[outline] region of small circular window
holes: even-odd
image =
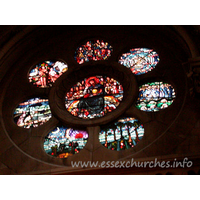
[[[128,149],[134,147],[142,138],[144,134],[144,130],[143,126],[140,121],[134,118],[130,117],[126,118],[124,118],[120,119],[116,122],[102,128],[99,134],[99,139],[101,144],[107,148],[111,150],[115,150],[118,151]]]
[[[112,56],[111,55],[111,53],[113,50],[112,46],[106,42],[102,40],[97,40],[93,41],[87,41],[85,44],[78,47],[75,53],[75,59],[78,64],[83,64],[84,62],[93,61],[105,60],[109,58],[108,57]]]
[[[121,84],[119,82],[112,78],[105,76],[91,76],[93,77],[86,78],[75,85],[67,92],[65,100],[65,105],[67,109],[71,114],[80,118],[89,119],[100,117],[101,117],[114,110],[118,107],[123,98],[123,88]]]
[[[57,61],[46,61],[39,63],[32,69],[31,70],[29,74],[29,82],[36,86],[40,88],[44,88],[51,87],[54,82],[65,72],[68,70],[68,66],[63,62]]]
[[[62,126],[58,126],[60,127],[57,127],[52,131],[45,137],[44,145],[44,149],[46,153],[52,156],[60,158],[66,158],[69,156],[71,156],[80,152],[80,150],[82,150],[87,142],[88,137],[88,133],[86,131],[69,128]]]
[[[136,103],[136,107],[141,110],[145,111],[154,112],[167,108],[172,104],[176,96],[175,95],[175,91],[172,85],[168,84],[169,83],[157,82],[150,82],[152,83],[147,83],[140,86],[139,89],[139,95],[138,99]]]
[[[20,127],[27,128],[34,127],[38,127],[38,126],[43,124],[48,121],[51,117],[52,116],[50,108],[48,99],[34,98],[33,98],[19,104],[14,113],[14,120],[16,124]]]
[[[130,51],[126,53],[122,54],[119,60],[119,63],[130,69],[135,75],[139,75],[144,74],[150,71],[155,68],[159,61],[159,57],[157,53],[152,49],[142,48],[137,48],[133,49],[130,49]]]

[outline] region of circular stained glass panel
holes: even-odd
[[[52,131],[45,137],[44,145],[44,149],[46,153],[52,156],[60,158],[66,158],[69,156],[71,156],[78,153],[83,149],[87,142],[88,137],[88,133],[86,131],[80,130],[76,130],[74,129],[61,126],[59,127],[57,127]]]
[[[80,118],[89,119],[100,117],[101,117],[110,112],[111,112],[116,109],[119,105],[123,98],[123,88],[121,84],[119,82],[112,78],[105,76],[91,76],[93,77],[86,78],[83,80],[77,83],[67,92],[65,100],[65,105],[67,109],[71,114]]]
[[[150,82],[152,83],[147,83],[140,86],[139,89],[139,96],[136,103],[136,107],[141,110],[149,112],[155,112],[164,109],[168,108],[173,102],[176,96],[175,93],[173,86],[167,83],[161,82]]]
[[[134,74],[139,75],[144,74],[150,71],[155,68],[159,61],[160,60],[158,55],[153,49],[141,48],[136,48],[134,49],[130,49],[130,51],[126,53],[122,54],[122,55],[119,60],[119,63],[130,69]]]
[[[44,88],[51,87],[54,82],[65,72],[68,70],[68,66],[63,62],[57,61],[45,61],[41,63],[39,63],[32,69],[31,70],[29,74],[29,82],[36,86],[40,88]]]
[[[19,104],[14,113],[14,120],[16,124],[20,127],[27,128],[27,129],[31,127],[38,127],[38,126],[43,124],[48,121],[51,117],[52,116],[50,108],[48,99],[34,98],[33,98]]]
[[[92,61],[105,60],[109,58],[107,57],[110,57],[113,50],[112,46],[106,42],[102,40],[97,40],[93,41],[87,41],[85,44],[78,47],[75,53],[75,59],[78,64],[84,64],[82,63],[94,60]]]
[[[144,130],[143,126],[140,121],[134,118],[130,117],[126,118],[123,118],[114,123],[102,128],[99,134],[99,139],[101,144],[107,148],[111,150],[115,150],[118,151],[128,149],[133,147],[141,140],[144,135]]]

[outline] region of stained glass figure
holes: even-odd
[[[144,111],[154,112],[158,111],[162,109],[168,108],[173,102],[176,96],[175,95],[175,91],[171,84],[160,82],[150,82],[152,83],[147,83],[139,87],[139,96],[136,105],[137,108]]]
[[[90,119],[103,116],[109,112],[111,112],[118,107],[123,98],[123,88],[121,84],[119,82],[112,78],[104,76],[95,76],[87,78],[79,82],[71,88],[69,92],[67,92],[66,97],[65,105],[67,109],[71,114],[80,118],[89,119]]]
[[[36,86],[40,88],[44,88],[51,87],[54,82],[65,72],[68,70],[68,66],[64,63],[59,61],[45,61],[43,62],[38,64],[30,71],[29,76],[29,82]]]
[[[144,135],[144,129],[142,124],[141,123],[141,122],[134,118],[130,117],[126,118],[123,118],[114,123],[109,125],[106,127],[102,128],[99,134],[99,139],[101,144],[107,148],[111,150],[115,150],[118,151],[128,149],[133,147],[141,140]]]
[[[119,63],[130,69],[134,74],[139,75],[144,74],[150,71],[155,68],[159,61],[159,57],[157,53],[152,49],[142,48],[136,48],[134,49],[130,49],[130,51],[126,53],[122,54],[122,55],[119,60]]]
[[[49,99],[33,98],[19,104],[14,113],[14,120],[16,124],[20,127],[26,128],[28,129],[32,127],[38,127],[38,126],[43,124],[48,121],[51,117],[52,116],[48,100]]]
[[[93,60],[93,61],[104,60],[108,59],[108,57],[110,57],[113,50],[112,46],[106,42],[102,40],[97,40],[95,41],[88,41],[83,45],[82,45],[78,48],[77,49],[75,53],[75,61],[76,59],[77,63],[82,64],[85,62],[87,62]]]
[[[61,126],[59,127],[57,127],[52,131],[45,137],[44,145],[44,149],[46,153],[55,157],[63,158],[67,158],[67,157],[80,152],[83,148],[87,142],[88,137],[88,133],[86,131],[80,130],[76,130],[74,129]]]

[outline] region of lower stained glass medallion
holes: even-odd
[[[107,148],[111,150],[115,150],[118,151],[128,149],[134,147],[142,138],[144,134],[144,130],[143,126],[140,121],[134,118],[130,117],[126,118],[123,118],[114,123],[102,128],[99,134],[99,139],[101,144]]]
[[[59,126],[61,127],[57,127],[52,131],[45,137],[44,145],[44,149],[46,153],[52,156],[60,158],[66,158],[69,156],[71,156],[80,152],[83,148],[87,142],[88,137],[88,133],[85,131],[81,130],[77,130],[70,128],[65,127],[63,126]]]

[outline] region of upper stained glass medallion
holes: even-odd
[[[65,72],[68,70],[68,66],[63,62],[57,61],[45,61],[43,62],[38,64],[32,69],[31,70],[29,74],[29,82],[36,86],[40,88],[44,88],[51,87],[54,82]]]
[[[130,49],[130,51],[126,53],[122,54],[122,55],[119,60],[119,63],[130,69],[135,75],[139,75],[144,74],[150,71],[155,68],[159,61],[160,60],[158,55],[153,49],[141,48],[136,48],[134,49]]]
[[[106,42],[102,40],[98,40],[94,41],[87,41],[85,44],[78,47],[75,53],[75,59],[78,64],[84,64],[82,63],[94,60],[92,61],[105,60],[109,58],[107,57],[110,57],[113,50],[112,46]]]

